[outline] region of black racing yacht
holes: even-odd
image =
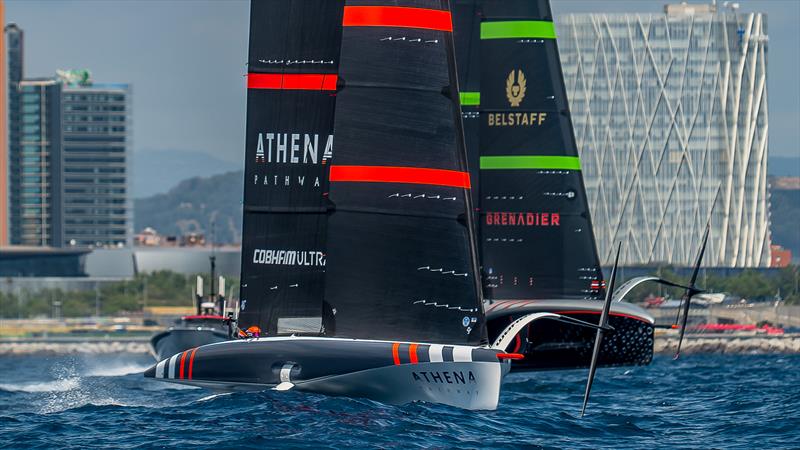
[[[225,278],[220,276],[218,282],[218,294],[215,290],[215,258],[213,254],[210,258],[211,269],[210,278],[211,285],[208,295],[204,297],[204,281],[201,276],[197,276],[195,292],[195,314],[183,316],[175,320],[175,323],[166,330],[156,334],[150,339],[150,352],[159,361],[182,351],[203,345],[228,340],[231,331],[222,311],[226,308],[225,285]]]
[[[532,313],[554,313],[597,324],[602,311],[605,284],[596,247],[559,57],[551,11],[548,0],[455,0],[454,26],[464,126],[472,177],[474,202],[477,207],[479,247],[489,337],[496,335],[517,318]],[[589,366],[596,332],[568,322],[548,321],[528,327],[515,337],[512,351],[524,354],[526,358],[513,362],[513,370],[564,369]],[[614,330],[603,342],[598,362],[599,366],[644,365],[652,360],[654,319],[643,309],[633,304],[615,301],[610,312],[610,323]]]
[[[163,359],[144,373],[147,378],[225,390],[287,390],[359,397],[396,404],[422,400],[470,409],[496,409],[503,377],[509,372],[511,361],[527,356],[507,351],[520,330],[539,318],[561,318],[554,314],[527,314],[513,321],[491,341],[488,337],[483,305],[466,157],[461,121],[450,9],[448,0],[287,0],[251,2],[247,91],[246,160],[241,295],[237,325],[261,330],[260,336],[200,346]],[[608,328],[604,315],[599,325],[588,325],[600,338]]]

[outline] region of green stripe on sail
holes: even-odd
[[[482,156],[480,159],[480,169],[484,170],[505,169],[540,169],[563,170],[572,170],[581,171],[580,162],[579,157],[561,156]]]
[[[460,101],[462,106],[480,106],[480,92],[462,92],[458,95],[460,95]]]
[[[555,28],[553,22],[547,21],[495,21],[491,22],[482,22],[480,39],[506,39],[529,38],[556,39]]]

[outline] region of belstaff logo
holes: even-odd
[[[506,81],[506,95],[511,107],[519,107],[526,93],[526,80],[522,70],[517,70],[517,75],[515,81],[515,71],[512,69]]]

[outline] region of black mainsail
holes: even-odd
[[[282,1],[253,1],[251,5],[247,92],[246,149],[241,294],[239,324],[243,329],[255,325],[267,334],[320,333],[322,329],[326,237],[328,173],[333,144],[333,121],[340,46],[343,2],[324,0],[286,0]]]
[[[337,148],[330,174],[330,199],[334,208],[328,223],[325,299],[335,313],[335,329],[328,330],[333,337],[414,340],[451,344],[478,344],[486,340],[472,225],[469,177],[461,127],[449,5],[444,0],[364,1],[350,0],[345,7],[340,69],[340,88],[336,102],[335,127]]]
[[[483,1],[480,29],[480,227],[482,264],[487,298],[495,299],[598,298],[602,287],[602,278],[560,64],[554,26],[548,1]]]

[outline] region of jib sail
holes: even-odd
[[[437,0],[380,1],[349,1],[345,5],[340,66],[340,84],[335,113],[336,155],[330,171],[330,199],[335,207],[328,221],[326,299],[333,317],[325,331],[331,336],[470,344],[477,344],[485,340],[484,316],[480,299],[469,197],[470,183],[461,127],[452,38],[452,23],[448,2]]]
[[[239,324],[243,329],[256,324],[267,334],[318,333],[322,331],[322,301],[324,286],[328,175],[333,148],[333,122],[341,33],[343,2],[324,0],[254,1],[251,5],[247,90],[246,150],[241,293]]]
[[[480,230],[482,263],[487,297],[494,299],[589,298],[598,296],[602,287],[602,278],[561,69],[549,1],[534,1],[483,1],[480,29]]]

